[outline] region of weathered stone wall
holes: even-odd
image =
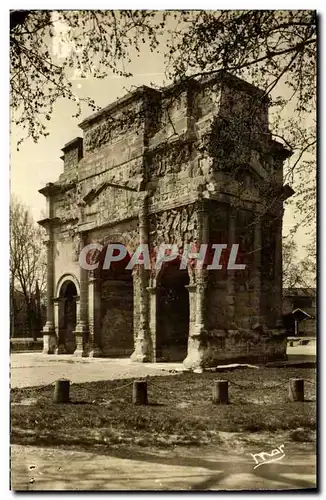
[[[160,111],[158,115],[158,129],[156,133],[150,137],[148,142],[149,148],[157,147],[158,146],[174,137],[182,136],[187,132],[188,126],[188,108],[189,106],[188,101],[189,89],[176,89],[172,92],[167,92],[162,97],[160,104]]]
[[[216,331],[229,328],[229,325],[233,318],[230,318],[228,295],[228,281],[229,273],[226,268],[228,255],[228,250],[223,250],[220,261],[223,267],[222,269],[212,270],[208,271],[208,286],[206,294],[207,303],[206,308],[206,312],[207,322],[206,326],[211,335],[215,335]],[[229,236],[229,205],[214,201],[210,201],[208,206],[209,220],[209,245],[216,244],[228,244]]]
[[[64,146],[64,171],[51,195],[52,205],[50,217],[54,220],[55,285],[64,273],[79,275],[78,255],[79,251],[77,233],[85,233],[87,242],[97,241],[104,245],[108,243],[124,243],[131,253],[139,243],[138,215],[143,211],[142,190],[148,191],[148,239],[151,249],[163,243],[175,243],[181,248],[185,243],[198,243],[204,232],[198,214],[199,198],[209,199],[209,243],[240,244],[239,260],[247,265],[246,271],[233,271],[224,269],[209,272],[205,300],[205,320],[208,336],[204,343],[210,360],[236,358],[239,354],[272,353],[278,341],[267,336],[257,339],[251,329],[251,319],[263,316],[269,329],[275,329],[279,306],[273,310],[273,296],[280,295],[279,229],[269,228],[268,223],[282,212],[281,201],[276,207],[272,200],[280,196],[283,179],[281,146],[272,141],[268,126],[268,107],[262,91],[229,75],[218,74],[215,79],[189,83],[187,87],[172,87],[159,91],[143,87],[83,121],[84,140],[77,139]],[[109,355],[129,352],[141,329],[140,310],[145,311],[143,297],[146,286],[154,286],[149,294],[155,293],[155,273],[151,273],[151,281],[134,273],[133,280],[122,285],[115,281],[106,280],[102,287],[102,322],[100,339],[103,353]],[[195,329],[197,300],[196,277],[195,272],[190,276],[189,299],[189,332]],[[261,229],[257,234],[255,221],[261,213]],[[258,256],[256,245],[260,238],[262,249]],[[153,323],[153,310],[148,321]],[[118,185],[132,190],[119,189]]]
[[[262,233],[262,260],[261,271],[262,275],[261,290],[261,313],[264,318],[268,328],[275,328],[277,320],[275,306],[275,297],[273,293],[276,279],[279,279],[276,275],[276,251],[275,219],[271,216],[263,216]]]
[[[54,294],[59,293],[57,289],[57,285],[62,276],[66,274],[75,276],[78,278],[80,269],[78,261],[79,253],[79,247],[75,236],[75,238],[67,232],[63,232],[61,227],[57,227],[54,233],[54,252],[55,256],[54,265]]]
[[[243,362],[260,363],[277,359],[286,359],[286,353],[287,339],[284,335],[280,335],[279,331],[270,331],[265,335],[260,335],[241,330],[230,331],[229,330],[208,338],[206,344],[204,366],[215,366],[220,363],[231,362]]]

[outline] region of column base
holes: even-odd
[[[61,343],[55,351],[55,354],[65,354],[66,352],[65,346],[62,344]]]
[[[73,354],[74,357],[88,357],[88,353],[85,351],[84,350],[76,349]]]
[[[77,325],[77,327],[75,331],[76,348],[73,354],[74,356],[79,357],[88,357],[89,349],[88,351],[86,339],[88,339],[89,335],[89,332],[85,325]]]
[[[150,362],[150,359],[148,353],[148,344],[144,338],[137,338],[134,352],[131,354],[130,359],[133,362],[138,362],[142,363],[146,362]]]
[[[52,332],[47,332],[43,334],[43,354],[54,354],[57,346],[57,338],[55,333],[54,331]]]
[[[89,355],[89,351],[82,346],[78,345],[78,341],[76,338],[76,341],[77,345],[75,350],[73,354],[74,357],[88,357]]]
[[[99,358],[103,356],[103,354],[101,348],[97,346],[93,346],[90,350],[89,353],[89,357],[92,358]]]
[[[196,325],[188,340],[188,351],[187,356],[183,362],[184,367],[188,370],[191,370],[200,373],[202,372],[204,367],[207,366],[208,349],[205,344],[204,340],[207,335],[207,331],[203,325]]]

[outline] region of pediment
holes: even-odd
[[[112,188],[117,190],[124,191],[139,192],[141,185],[140,183],[138,187],[131,186],[129,181],[122,183],[118,184],[107,181],[103,181],[105,182],[100,183],[97,187],[92,189],[83,197],[83,201],[84,201],[86,205],[90,206],[93,202],[97,200],[102,193],[109,188]]]

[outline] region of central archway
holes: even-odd
[[[107,244],[98,256],[99,265],[96,271],[96,275],[99,280],[100,298],[100,345],[103,357],[129,357],[132,353],[134,348],[133,325],[133,279],[131,270],[125,270],[130,258],[129,254],[120,261],[111,262],[109,269],[103,269],[107,248]],[[113,255],[117,255],[114,251]]]
[[[179,269],[179,261],[166,263],[163,267],[157,279],[156,298],[156,361],[183,361],[187,355],[187,351],[189,331],[189,294],[186,286],[189,285],[189,278],[188,271]]]

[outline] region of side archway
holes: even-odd
[[[68,273],[61,276],[57,283],[56,290],[56,297],[58,298],[63,295],[62,294],[63,293],[68,282],[72,282],[75,285],[76,289],[76,295],[79,296],[80,292],[80,286],[79,281],[75,275],[73,274]],[[61,291],[61,295],[60,294]]]
[[[77,302],[79,298],[79,284],[77,278],[71,275],[64,275],[59,281],[57,287],[57,298],[59,306],[58,315],[58,324],[59,346],[64,347],[64,352],[71,354],[75,351],[76,347],[75,332],[77,321]]]

